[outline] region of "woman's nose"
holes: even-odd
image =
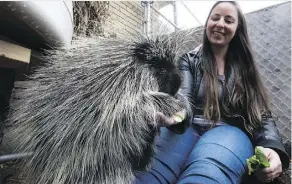
[[[225,24],[224,22],[224,18],[222,16],[218,21],[216,26],[222,28],[224,28]]]

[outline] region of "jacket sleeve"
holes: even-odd
[[[277,152],[279,154],[282,164],[283,168],[288,168],[289,166],[290,159],[289,156],[284,147],[278,130],[276,127],[276,126],[275,122],[273,118],[269,118],[262,121],[262,127],[253,131],[253,135],[254,141],[255,146],[262,146],[268,148],[270,148]]]
[[[188,54],[184,54],[179,61],[179,69],[182,75],[182,82],[181,86],[179,90],[179,92],[185,96],[189,99],[192,98],[193,94],[193,83],[194,85],[193,76],[191,70],[190,60]]]

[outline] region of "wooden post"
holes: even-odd
[[[18,45],[1,40],[0,41],[0,67],[3,68],[17,68],[22,66],[26,64],[29,64],[31,56],[31,50]]]

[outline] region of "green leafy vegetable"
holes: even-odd
[[[174,120],[179,123],[183,121],[185,119],[186,115],[185,111],[181,111],[183,112],[179,112],[173,115]]]
[[[248,171],[248,175],[252,175],[250,174],[259,168],[265,168],[270,167],[270,164],[267,158],[264,153],[263,149],[264,148],[260,146],[256,146],[255,149],[255,155],[251,156],[248,160],[247,158]]]

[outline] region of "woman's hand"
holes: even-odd
[[[270,166],[269,168],[265,168],[259,169],[255,171],[255,176],[263,183],[268,183],[279,176],[282,172],[282,164],[279,156],[277,152],[276,152],[272,149],[268,148],[264,148],[264,152],[270,164]]]

